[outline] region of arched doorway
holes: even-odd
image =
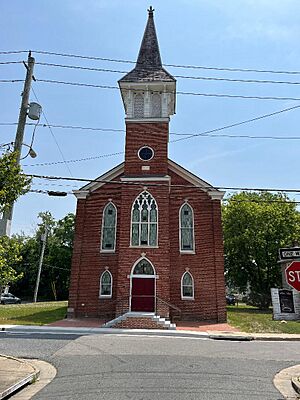
[[[131,311],[136,312],[155,312],[155,271],[153,265],[146,258],[142,258],[133,266],[130,278],[131,280]]]

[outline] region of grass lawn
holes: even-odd
[[[6,324],[31,325],[42,325],[50,323],[64,318],[66,314],[67,306],[67,301],[60,301],[58,302],[43,302],[23,304],[11,305],[0,305],[0,325]]]
[[[261,311],[254,307],[248,306],[243,304],[239,304],[239,306],[227,306],[227,313],[228,323],[244,332],[259,333],[281,333],[300,334],[300,322],[294,321],[286,321],[288,322],[274,321],[272,319],[272,310],[270,309],[266,311]]]

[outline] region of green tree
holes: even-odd
[[[20,256],[21,248],[20,243],[15,239],[11,239],[6,236],[2,236],[0,239],[0,293],[2,293],[3,288],[7,285],[15,282],[20,279],[23,275],[22,273],[18,273],[15,268],[21,259],[21,254]]]
[[[288,246],[300,238],[300,215],[295,206],[284,194],[274,194],[267,192],[256,193],[248,192],[243,192],[232,196],[223,208],[223,222],[225,253],[225,270],[227,282],[230,286],[236,287],[241,291],[250,290],[250,301],[261,309],[269,307],[271,301],[270,287],[281,287],[281,275],[278,263],[278,251],[280,247]]]
[[[0,212],[2,212],[8,208],[19,196],[26,193],[30,189],[30,185],[31,179],[24,175],[20,166],[16,162],[17,158],[15,152],[5,152],[0,158]]]
[[[34,236],[33,237],[19,236],[17,239],[21,245],[22,260],[19,264],[17,270],[25,272],[22,280],[16,283],[12,289],[20,298],[31,298],[33,294],[37,275],[39,259],[42,245],[41,236],[44,232],[47,225],[47,233],[48,231],[38,296],[39,299],[45,299],[64,300],[68,298],[68,294],[70,275],[73,244],[75,216],[72,213],[68,214],[63,218],[57,221],[53,217],[50,212],[44,212],[39,214],[41,221]]]

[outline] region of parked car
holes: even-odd
[[[21,304],[21,299],[17,297],[10,293],[2,293],[1,296],[1,304]]]
[[[236,299],[234,295],[228,294],[230,295],[226,295],[226,301],[227,305],[235,305],[236,303]]]

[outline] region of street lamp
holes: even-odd
[[[33,149],[31,145],[28,145],[24,143],[22,143],[22,145],[28,147],[29,149],[27,153],[24,157],[20,158],[20,160],[21,160],[25,159],[28,155],[32,158],[36,158],[37,156],[37,154]]]

